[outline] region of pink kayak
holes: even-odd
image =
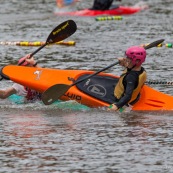
[[[120,6],[117,8],[115,8],[107,10],[94,10],[86,9],[77,11],[69,12],[55,12],[55,15],[63,15],[80,16],[90,16],[107,15],[130,15],[141,11],[147,8],[143,7],[136,7],[130,6],[132,7],[128,6]]]

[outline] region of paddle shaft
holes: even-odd
[[[158,46],[160,44],[164,41],[164,39],[160,39],[160,40],[155,41],[143,47],[146,49],[147,49]]]
[[[49,43],[47,42],[45,43],[40,47],[32,53],[31,52],[30,58],[43,48]]]
[[[92,74],[87,77],[76,82],[70,85],[70,87],[71,87],[78,84],[79,83],[80,83],[98,74],[110,68],[115,65],[119,64],[119,60],[118,62],[116,62],[106,67],[105,68],[98,71]]]
[[[36,50],[32,53],[31,53],[29,58],[31,58],[38,52],[48,44],[48,42],[47,42],[41,46]],[[19,66],[25,62],[25,60],[22,61],[18,64]]]

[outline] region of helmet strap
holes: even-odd
[[[135,65],[134,64],[132,68],[128,68],[128,71],[130,71],[135,67],[136,67],[136,63]]]

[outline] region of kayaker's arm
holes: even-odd
[[[23,66],[37,67],[39,67],[37,62],[35,60],[33,56],[31,58],[31,54],[29,54],[19,59],[18,64],[19,66],[19,64]],[[23,64],[20,63],[24,62],[23,63]]]
[[[133,75],[129,74],[128,76],[127,74],[125,81],[126,79],[126,87],[124,95],[119,101],[109,106],[108,110],[117,110],[127,104],[130,100],[132,96],[132,94],[137,85],[137,80],[136,80],[137,78]]]
[[[16,90],[12,87],[10,87],[4,90],[0,90],[0,97],[1,99],[5,99],[12,95],[12,94],[16,94]]]
[[[122,107],[127,104],[130,100],[132,96],[132,94],[134,90],[136,85],[136,81],[135,81],[131,79],[132,80],[128,81],[125,92],[124,96],[116,103],[114,104],[116,105],[118,109]]]

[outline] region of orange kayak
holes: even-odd
[[[43,92],[47,89],[53,85],[58,84],[65,84],[70,85],[74,82],[82,79],[89,75],[94,73],[93,71],[81,70],[63,70],[59,69],[41,68],[27,67],[19,66],[9,65],[2,68],[1,74],[4,78],[9,79],[13,81],[36,90],[40,92]],[[80,103],[87,106],[92,107],[103,107],[108,106],[112,103],[114,103],[114,98],[113,94],[114,88],[117,82],[119,77],[112,74],[105,73],[101,73],[97,75],[70,88],[60,99],[64,101],[71,100],[75,100]],[[141,91],[141,95],[139,101],[133,105],[132,110],[145,111],[157,111],[164,110],[168,111],[173,110],[173,96],[163,93],[152,88],[146,85],[145,84]]]

